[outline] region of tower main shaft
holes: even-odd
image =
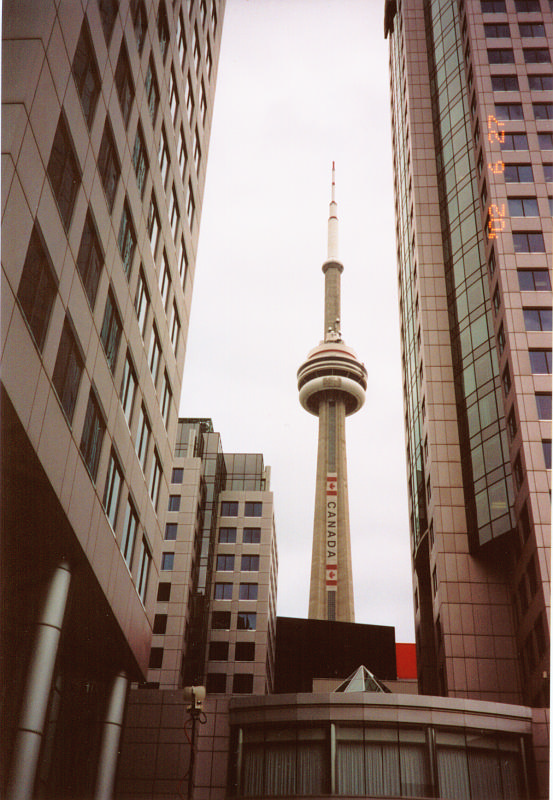
[[[322,268],[325,278],[324,339],[309,353],[305,362],[298,370],[298,385],[300,402],[305,409],[319,418],[319,429],[309,610],[308,618],[354,622],[354,608],[350,537],[345,428],[345,418],[363,405],[368,373],[352,349],[344,344],[340,331],[340,283],[343,264],[337,259],[338,231],[337,207],[334,194],[334,163],[332,177],[332,193],[328,225],[328,257]]]

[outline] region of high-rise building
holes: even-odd
[[[551,223],[553,164],[552,44],[553,26],[551,3],[543,0],[385,0],[385,33],[390,43],[390,73],[398,271],[412,559],[420,690],[425,693],[544,706],[549,704],[551,415]]]
[[[367,382],[367,371],[352,349],[344,343],[340,329],[340,283],[343,266],[338,259],[338,222],[335,195],[335,169],[332,165],[332,192],[329,213],[327,258],[322,267],[325,280],[324,337],[317,347],[312,349],[297,374],[300,403],[305,409],[319,418],[319,428],[315,504],[309,607],[309,618],[335,621],[354,622],[354,607],[347,479],[345,418],[363,406]]]
[[[10,1],[3,3],[2,168],[2,627],[3,721],[2,754],[11,798],[108,796],[113,783],[120,723],[128,680],[143,680],[147,673],[173,456],[225,0],[91,0],[84,2]]]

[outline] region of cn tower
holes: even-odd
[[[328,256],[322,267],[325,278],[324,338],[309,354],[297,373],[299,400],[304,409],[319,417],[319,428],[315,504],[309,608],[308,618],[354,622],[354,613],[346,455],[345,418],[360,409],[364,402],[367,383],[367,371],[352,349],[343,342],[340,329],[340,284],[343,265],[338,259],[338,229],[337,206],[335,199],[335,167],[332,163],[332,189],[328,225]]]

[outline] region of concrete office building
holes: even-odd
[[[420,689],[424,693],[522,704],[538,708],[549,705],[551,413],[551,206],[553,158],[551,45],[553,41],[552,10],[547,0],[385,0],[385,32],[390,44],[390,74],[398,275],[413,576]]]
[[[169,2],[165,0],[91,0],[83,2],[9,1],[3,4],[2,167],[2,643],[3,700],[2,773],[10,776],[2,794],[10,798],[110,796],[117,758],[117,743],[128,682],[146,678],[169,490],[224,7],[224,0]]]
[[[327,258],[322,267],[325,279],[324,338],[308,355],[297,374],[300,403],[305,409],[319,418],[319,428],[313,540],[309,604],[309,618],[334,621],[354,622],[354,607],[349,516],[345,427],[345,417],[360,409],[364,402],[367,383],[367,371],[352,349],[344,343],[340,329],[341,304],[340,283],[343,266],[338,259],[338,222],[335,195],[335,169],[332,165],[332,191],[329,213]]]

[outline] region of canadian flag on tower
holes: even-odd
[[[327,564],[326,567],[327,572],[326,573],[326,586],[337,586],[337,565]]]
[[[327,481],[326,492],[327,496],[337,496],[337,480],[336,476],[327,476]]]

